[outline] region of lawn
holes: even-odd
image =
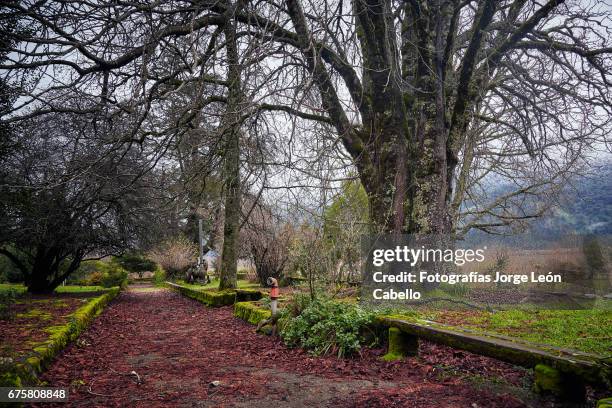
[[[585,310],[506,310],[494,312],[470,310],[464,311],[419,310],[402,314],[411,319],[423,319],[484,332],[519,338],[527,341],[587,352],[605,356],[612,356],[612,314],[611,310],[591,309]]]
[[[184,282],[186,281],[180,280],[176,281],[176,283],[182,286],[192,289],[196,290],[213,289],[217,289],[219,284],[219,280],[214,278],[211,282],[205,285],[199,284],[191,284]],[[247,280],[237,280],[237,286],[239,289],[254,288],[260,287],[260,285],[256,283],[251,282]]]
[[[15,284],[1,283],[0,286],[0,294],[7,293],[12,293],[15,295],[20,295],[26,292],[27,288],[24,286],[20,284]]]
[[[60,286],[55,289],[55,293],[59,294],[70,293],[87,293],[91,294],[97,292],[107,291],[110,289],[100,286],[85,286],[67,285],[65,286]],[[21,284],[14,284],[2,283],[0,286],[0,293],[4,292],[12,292],[18,295],[21,295],[27,292],[27,288]]]
[[[71,323],[74,313],[80,308],[94,301],[101,293],[106,293],[109,289],[97,286],[62,286],[52,295],[32,295],[25,292],[25,287],[21,285],[1,284],[0,291],[3,295],[9,292],[18,293],[17,297],[3,297],[3,312],[0,318],[0,357],[15,358],[28,353],[47,341],[50,336],[65,326]]]

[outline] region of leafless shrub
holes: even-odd
[[[292,226],[282,222],[273,215],[271,211],[267,208],[260,206],[252,212],[249,220],[242,233],[243,244],[248,250],[254,263],[257,280],[264,285],[268,277],[280,279],[288,263],[289,257],[289,249],[292,239],[295,234]]]
[[[182,275],[188,268],[194,264],[197,257],[197,253],[198,249],[196,245],[184,237],[180,236],[166,241],[149,252],[148,257],[160,265],[166,272],[169,277],[173,278],[182,277]]]
[[[307,279],[311,296],[314,300],[316,296],[315,289],[316,282],[328,276],[334,265],[333,259],[327,248],[327,247],[318,230],[303,225],[292,242],[290,249],[290,269],[295,273],[299,273]]]

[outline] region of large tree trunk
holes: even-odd
[[[225,184],[226,193],[225,202],[225,208],[224,235],[221,264],[219,289],[236,288],[237,284],[237,267],[240,213],[240,194],[239,171],[239,131],[236,130],[228,134],[227,148],[225,155],[225,164],[224,169],[226,173]]]
[[[235,26],[229,19],[224,28],[228,61],[228,83],[229,88],[226,113],[222,127],[224,133],[225,143],[224,162],[225,198],[224,236],[222,253],[219,289],[237,288],[237,270],[241,199],[240,188],[240,151],[239,147],[240,139],[242,91],[240,78],[241,70],[237,52]]]
[[[436,154],[441,148],[432,141],[430,147],[424,142],[417,151],[416,146],[411,146],[410,150],[417,154],[408,154],[408,148],[404,150],[402,144],[397,144],[395,136],[388,137],[389,131],[383,128],[378,131],[385,140],[378,149],[370,149],[371,155],[378,158],[372,163],[357,163],[360,168],[361,180],[368,195],[370,206],[370,220],[372,224],[372,233],[393,233],[446,234],[452,232],[451,211],[450,203],[451,191],[449,180],[452,175],[453,167],[447,165],[444,155]]]
[[[38,294],[48,294],[54,291],[55,287],[51,287],[48,277],[53,275],[55,271],[51,271],[47,266],[47,268],[40,266],[32,270],[31,274],[25,283],[27,287],[29,293]]]
[[[56,248],[47,248],[43,246],[39,246],[30,271],[26,275],[25,283],[29,293],[38,294],[50,294],[69,276],[77,270],[81,263],[84,255],[83,250],[77,250],[69,255],[67,253]],[[70,263],[63,270],[62,265],[67,258],[71,258]]]
[[[362,182],[369,196],[372,233],[453,234],[456,206],[452,204],[453,177],[459,154],[465,142],[465,132],[487,76],[487,70],[475,74],[477,58],[483,44],[484,33],[496,12],[496,2],[488,0],[479,1],[472,26],[468,31],[470,37],[459,69],[453,68],[454,40],[459,22],[460,1],[430,2],[407,1],[402,3],[401,36],[396,33],[396,15],[389,0],[351,0],[362,58],[361,82],[352,67],[335,57],[322,45],[315,44],[299,0],[287,0],[287,8],[297,35],[297,44],[304,54],[306,64],[320,93],[322,104],[343,141],[344,146],[355,162]],[[336,92],[325,62],[341,76],[359,111],[361,124],[351,123]],[[499,61],[501,53],[488,61],[492,70]],[[516,18],[519,8],[508,13],[508,22]],[[545,6],[549,11],[554,2]],[[518,35],[511,40],[518,41]]]
[[[55,248],[47,248],[41,245],[39,245],[36,250],[34,261],[31,266],[31,270],[27,272],[25,283],[28,289],[28,292],[38,294],[45,294],[52,293],[55,288],[51,284],[52,277],[56,275],[62,259],[56,259],[58,252]]]
[[[371,95],[367,108],[362,108],[363,128],[357,138],[366,141],[364,149],[368,153],[355,156],[362,181],[370,199],[371,219],[375,232],[397,233],[444,234],[452,231],[450,212],[451,180],[455,162],[447,160],[449,123],[446,117],[447,102],[444,91],[445,63],[443,59],[445,39],[440,36],[447,31],[451,16],[441,13],[413,15],[417,12],[407,1],[405,22],[417,21],[402,27],[401,61],[397,49],[393,16],[388,1],[352,0],[357,15],[358,33],[365,60],[363,74],[364,93]]]

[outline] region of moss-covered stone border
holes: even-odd
[[[270,319],[272,314],[270,309],[261,305],[255,301],[247,301],[243,302],[238,302],[234,304],[234,316],[252,325],[259,325],[262,321],[267,320],[266,324],[258,329],[262,334],[270,335],[281,334],[288,321],[287,317],[281,317],[275,322],[275,326],[274,328]]]
[[[381,358],[386,361],[395,361],[400,360],[406,357],[415,356],[418,354],[418,348],[419,346],[417,337],[406,333],[395,327],[389,327],[388,332],[388,352]]]
[[[545,348],[517,339],[499,336],[492,336],[438,323],[426,321],[413,321],[387,316],[377,316],[378,323],[388,327],[394,327],[409,335],[457,348],[529,368],[534,368],[538,365],[547,366],[559,371],[565,377],[571,377],[592,385],[609,387],[612,382],[612,369],[598,356],[576,351],[550,347]]]
[[[243,320],[251,324],[256,325],[261,321],[267,319],[271,318],[271,310],[262,307],[258,305],[254,302],[238,302],[234,304],[234,316]]]
[[[166,286],[177,291],[183,295],[198,301],[210,307],[219,307],[232,305],[237,302],[250,301],[255,301],[260,299],[264,296],[261,291],[254,289],[229,289],[225,290],[205,289],[198,290],[190,288],[170,282],[166,282]]]
[[[64,325],[52,326],[46,329],[50,334],[47,340],[34,346],[33,351],[15,360],[7,358],[0,359],[0,386],[33,386],[39,384],[38,376],[60,351],[77,338],[96,316],[100,314],[104,307],[119,294],[121,288],[115,287],[110,289],[105,293],[88,301],[85,305],[79,308],[71,315],[68,323]]]
[[[596,407],[597,408],[612,408],[612,397],[608,397],[608,398],[601,399],[597,402]]]

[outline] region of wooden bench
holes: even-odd
[[[389,349],[385,359],[390,360],[418,354],[418,339],[423,339],[455,348],[490,357],[520,366],[535,369],[535,387],[537,391],[549,392],[568,399],[579,400],[584,398],[584,384],[610,388],[612,384],[612,368],[610,359],[606,360],[597,355],[545,345],[532,343],[517,339],[499,335],[479,333],[475,331],[424,320],[415,321],[392,317],[381,316],[377,319],[382,326],[389,327]]]

